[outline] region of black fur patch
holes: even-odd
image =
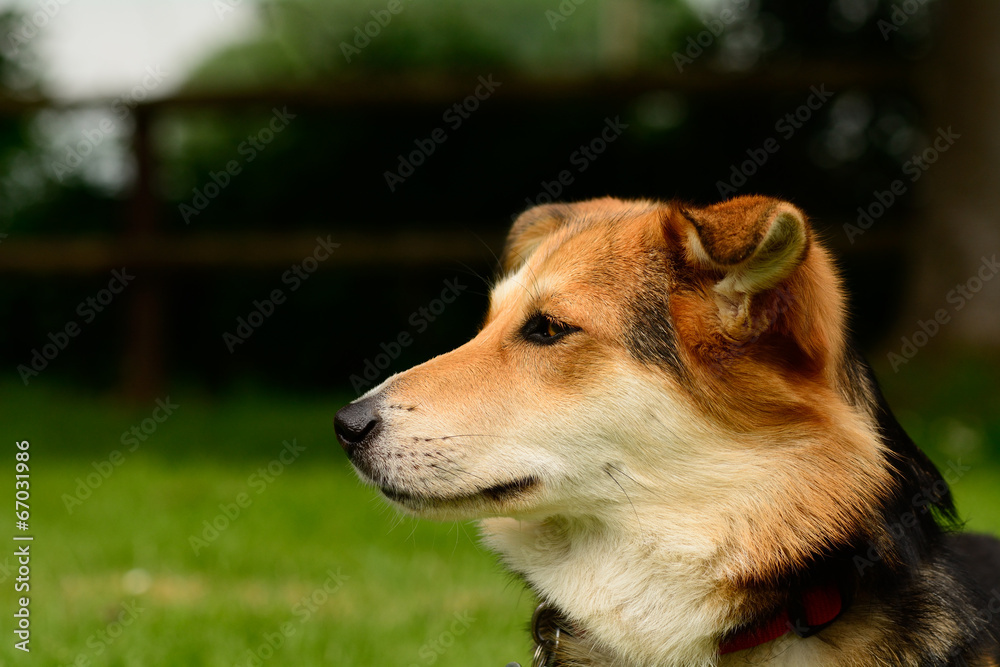
[[[948,483],[927,456],[914,443],[893,415],[866,362],[852,348],[845,358],[845,376],[850,386],[842,389],[854,404],[868,412],[876,423],[887,451],[885,465],[892,471],[893,491],[882,501],[876,526],[861,526],[854,542],[836,553],[820,555],[812,567],[792,577],[792,590],[812,581],[835,580],[861,602],[860,614],[870,605],[889,617],[883,646],[873,650],[884,651],[883,659],[908,664],[955,666],[973,664],[985,655],[996,655],[1000,649],[1000,541],[990,538],[951,534],[958,528],[956,511]],[[942,654],[940,645],[950,647]]]
[[[684,373],[678,349],[677,336],[670,316],[669,299],[669,277],[665,252],[650,252],[646,281],[627,301],[629,313],[624,334],[625,345],[633,357],[642,363],[653,364],[669,371],[678,378]]]

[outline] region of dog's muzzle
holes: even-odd
[[[382,428],[382,419],[379,413],[376,396],[372,396],[352,403],[337,412],[334,422],[334,426],[337,437],[349,458],[353,461],[356,455],[376,439]]]

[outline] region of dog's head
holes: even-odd
[[[788,531],[799,531],[802,523],[825,521],[824,533],[848,532],[844,505],[876,492],[881,465],[877,445],[843,379],[844,317],[839,280],[800,209],[783,201],[754,195],[703,208],[671,203],[606,199],[536,207],[522,214],[511,230],[484,326],[467,344],[391,378],[337,414],[336,431],[358,473],[404,511],[433,518],[591,516],[603,521],[632,520],[632,512],[674,512],[677,526],[693,514],[700,523],[687,532],[729,540],[753,532],[775,493],[802,495],[781,504],[803,514]]]

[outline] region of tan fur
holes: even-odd
[[[720,638],[755,614],[764,597],[757,593],[826,549],[834,549],[876,520],[867,513],[887,491],[889,478],[875,424],[858,407],[843,371],[845,322],[840,281],[825,249],[818,243],[802,213],[786,202],[750,196],[703,209],[680,205],[606,199],[531,209],[514,224],[501,264],[507,272],[494,289],[485,326],[471,342],[388,380],[369,395],[384,397],[383,436],[370,447],[370,480],[410,495],[395,501],[402,510],[437,519],[481,518],[485,542],[544,599],[558,606],[585,635],[562,646],[564,665],[745,665],[746,654],[717,657]],[[855,657],[883,641],[879,622],[860,605],[821,637],[801,640],[791,635],[754,651],[750,661],[762,665],[901,665],[888,647],[875,662]],[[659,298],[674,328],[680,372],[669,372],[624,342]],[[550,345],[531,344],[522,337],[526,319],[540,312],[579,330]],[[493,499],[482,490],[524,479],[531,487]]]

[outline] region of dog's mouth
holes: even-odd
[[[381,492],[391,501],[410,507],[416,508],[447,504],[456,504],[479,500],[485,500],[500,504],[515,500],[526,494],[540,483],[533,477],[526,477],[520,479],[484,488],[470,493],[446,496],[414,493],[387,486],[380,486]]]

